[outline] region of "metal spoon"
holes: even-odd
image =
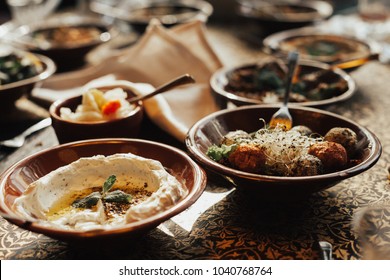
[[[291,88],[292,81],[297,63],[299,55],[297,52],[290,52],[288,55],[288,72],[285,90],[284,100],[282,105],[280,109],[273,115],[270,121],[269,125],[271,128],[275,128],[278,124],[281,125],[285,126],[285,130],[287,130],[291,129],[293,121],[291,116],[289,112],[287,104],[288,104],[289,96]]]
[[[133,103],[150,98],[160,93],[166,92],[167,91],[175,87],[186,84],[195,82],[194,78],[190,75],[189,74],[185,74],[159,87],[152,92],[148,94],[141,96],[134,97],[127,100],[129,103]]]

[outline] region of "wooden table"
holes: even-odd
[[[389,182],[387,169],[390,162],[389,110],[390,106],[390,67],[373,61],[350,73],[359,86],[356,94],[348,101],[323,108],[349,118],[365,126],[378,136],[383,146],[383,154],[376,166],[364,173],[343,182],[325,191],[314,194],[304,202],[287,205],[270,205],[250,203],[238,192],[224,181],[214,176],[209,177],[207,189],[196,204],[187,211],[141,237],[136,242],[132,240],[118,248],[84,248],[57,241],[41,235],[22,230],[0,218],[0,259],[317,259],[322,257],[318,245],[318,241],[329,241],[333,246],[333,259],[361,259],[364,252],[357,236],[352,229],[352,223],[355,213],[369,205],[390,202]],[[264,56],[258,45],[242,40],[239,26],[228,27],[221,25],[209,25],[208,34],[211,43],[225,65],[234,65],[253,61]],[[17,161],[33,153],[58,144],[53,129],[50,127],[30,137],[23,147],[15,151],[0,149],[0,173]],[[147,118],[143,124],[141,138],[163,142],[184,149],[184,145],[161,130]],[[2,119],[0,137],[4,138],[16,133],[36,121],[37,117],[28,116],[14,122],[10,131],[10,120]],[[383,238],[390,247],[390,240],[384,237],[390,226],[390,213],[386,219],[382,219],[381,230],[376,237]],[[42,117],[47,112],[42,111]]]

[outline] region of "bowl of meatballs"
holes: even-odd
[[[282,125],[271,128],[269,122],[272,116],[280,107],[273,105],[251,105],[218,111],[200,120],[191,127],[186,138],[186,146],[190,155],[209,172],[219,174],[230,182],[239,190],[260,196],[265,199],[286,200],[301,200],[311,194],[333,186],[343,180],[359,174],[371,168],[378,160],[382,151],[381,143],[375,135],[366,128],[344,117],[319,109],[295,106],[290,106],[290,110],[293,120],[293,127],[288,131]]]

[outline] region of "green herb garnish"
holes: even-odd
[[[89,195],[85,197],[80,199],[76,199],[72,204],[73,207],[78,208],[91,208],[97,204],[98,202],[102,197],[101,193],[97,192],[94,192]]]
[[[104,201],[108,202],[125,203],[130,203],[132,198],[131,195],[127,194],[124,192],[120,190],[116,190],[109,193],[108,192],[104,198]]]
[[[227,146],[227,145],[222,144],[221,146],[213,145],[209,147],[206,154],[213,160],[215,161],[219,161],[223,158],[227,158],[230,154],[232,152],[237,148],[237,145],[235,144]]]
[[[112,176],[109,176],[107,180],[104,182],[103,187],[102,194],[103,196],[111,189],[114,184],[116,180],[116,176],[114,175],[110,175]]]
[[[100,199],[104,202],[117,203],[130,203],[132,199],[132,196],[120,190],[117,190],[110,192],[109,191],[112,187],[116,181],[116,176],[111,174],[104,183],[102,187],[102,192],[94,192],[87,196],[83,198],[77,199],[71,205],[76,208],[91,208],[97,204]]]

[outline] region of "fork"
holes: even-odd
[[[51,125],[51,118],[49,117],[44,119],[30,127],[22,133],[13,138],[6,140],[0,141],[0,145],[3,146],[13,148],[20,148],[24,143],[26,139],[26,137],[37,131],[47,127]]]
[[[290,114],[287,106],[289,98],[291,88],[292,80],[294,76],[294,72],[296,67],[299,55],[297,52],[289,52],[288,57],[288,72],[285,90],[284,100],[282,105],[280,109],[273,115],[269,124],[270,128],[274,128],[279,124],[284,125],[286,130],[287,130],[291,129],[292,125],[292,118]]]

